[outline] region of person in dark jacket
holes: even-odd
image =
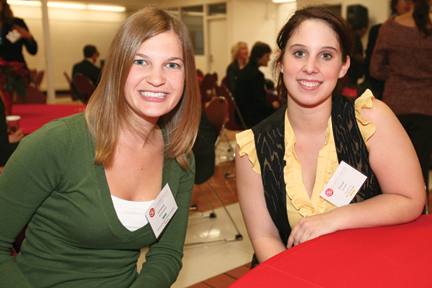
[[[279,108],[279,104],[276,100],[274,103],[269,103],[266,98],[266,81],[263,73],[258,68],[262,66],[267,67],[268,63],[270,59],[271,49],[268,45],[262,42],[256,42],[252,49],[248,64],[238,73],[235,89],[233,94],[241,114],[247,127],[252,127],[272,114]],[[236,120],[240,125],[240,122],[236,114]]]
[[[31,55],[35,55],[38,49],[37,42],[35,41],[23,19],[15,18],[9,4],[4,0],[0,0],[0,22],[1,26],[0,35],[0,57],[7,62],[17,62],[24,63],[27,70],[26,63],[22,53],[22,47],[25,46],[27,50]]]
[[[95,87],[98,85],[101,71],[101,69],[95,65],[96,62],[99,55],[99,53],[94,45],[86,45],[83,50],[84,55],[85,59],[78,63],[77,63],[73,66],[72,77],[76,74],[79,73],[83,74],[89,78],[93,83]]]

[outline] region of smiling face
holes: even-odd
[[[327,23],[321,20],[306,20],[300,24],[298,28],[289,39],[286,46],[285,54],[279,67],[283,74],[283,80],[288,92],[288,103],[293,102],[303,107],[315,107],[326,101],[331,101],[332,93],[337,83],[338,79],[344,77],[348,69],[350,61],[348,56],[346,63],[342,63],[342,54],[339,41],[334,31]]]
[[[270,62],[270,54],[272,53],[265,53],[261,58],[257,59],[257,64],[258,62],[259,66],[262,66],[267,67],[268,65],[269,60]]]
[[[398,15],[400,15],[409,12],[411,8],[412,2],[411,0],[400,0],[397,2],[396,9]]]
[[[247,44],[242,44],[238,52],[237,57],[239,59],[244,60],[244,61],[248,59],[248,48]]]
[[[159,118],[174,109],[183,95],[185,79],[184,61],[182,47],[178,35],[171,31],[167,31],[152,37],[141,44],[135,56],[127,78],[124,91],[125,95],[125,99],[130,109],[140,118],[150,122],[155,123]]]

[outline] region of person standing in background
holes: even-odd
[[[253,47],[247,64],[243,69],[239,71],[233,94],[239,109],[242,115],[247,128],[252,127],[275,112],[279,107],[279,102],[275,100],[272,104],[268,102],[266,96],[266,82],[264,74],[259,69],[259,67],[267,67],[270,59],[271,50],[270,46],[262,42],[256,42]],[[238,124],[241,124],[236,113],[236,120]]]
[[[37,43],[34,39],[25,23],[22,19],[14,17],[11,9],[6,0],[0,0],[0,24],[1,28],[0,37],[0,58],[8,62],[19,62],[24,64],[27,70],[28,70],[25,60],[22,53],[22,47],[25,46],[27,50],[31,55],[36,55],[38,48]]]
[[[372,77],[385,81],[385,86],[383,94],[383,100],[393,111],[398,117],[410,137],[419,158],[425,183],[429,190],[429,165],[432,148],[432,25],[430,8],[431,0],[413,0],[410,11],[395,18],[390,18],[381,26],[376,44],[371,58],[370,73]]]
[[[375,98],[382,100],[382,94],[384,90],[384,85],[385,81],[381,80],[375,78],[370,75],[370,64],[372,53],[374,49],[378,35],[379,30],[382,24],[381,23],[371,27],[369,33],[367,47],[365,51],[365,58],[363,64],[364,70],[363,68],[365,78],[363,82],[358,86],[357,96],[360,96],[366,89],[370,89],[372,91]],[[393,14],[389,17],[396,17],[399,15],[409,12],[411,8],[412,0],[391,0],[390,6]]]
[[[88,77],[93,83],[95,87],[99,84],[101,69],[95,65],[96,61],[99,56],[99,53],[94,45],[86,45],[83,49],[83,53],[85,58],[81,62],[77,63],[73,66],[72,77],[76,74],[80,73]]]
[[[229,92],[233,93],[235,89],[235,83],[239,71],[244,68],[247,63],[248,57],[248,47],[246,43],[240,41],[233,46],[231,50],[232,61],[231,63],[227,68],[226,76],[227,78],[227,88],[231,91]]]

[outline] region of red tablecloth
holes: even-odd
[[[12,114],[21,116],[20,126],[23,130],[23,134],[27,135],[40,128],[45,124],[53,120],[71,115],[85,111],[86,105],[61,105],[39,104],[14,104],[12,108]]]
[[[248,287],[294,287],[298,288],[311,287],[386,287],[430,287],[432,280],[432,251],[431,247],[432,237],[432,215],[426,215],[413,222],[407,224],[385,227],[340,231],[332,234],[319,237],[291,248],[262,263],[237,280],[230,288]]]

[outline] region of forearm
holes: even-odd
[[[393,194],[381,194],[365,201],[340,207],[328,213],[334,220],[337,225],[335,230],[344,230],[349,229],[373,227],[400,224],[412,221],[419,217],[422,212],[423,206],[419,205],[418,201],[413,200],[401,195]]]
[[[258,259],[259,263],[261,263],[282,252],[286,250],[287,249],[279,237],[275,238],[276,237],[266,236],[268,237],[264,237],[254,240],[252,240],[252,244],[254,249],[256,258]]]

